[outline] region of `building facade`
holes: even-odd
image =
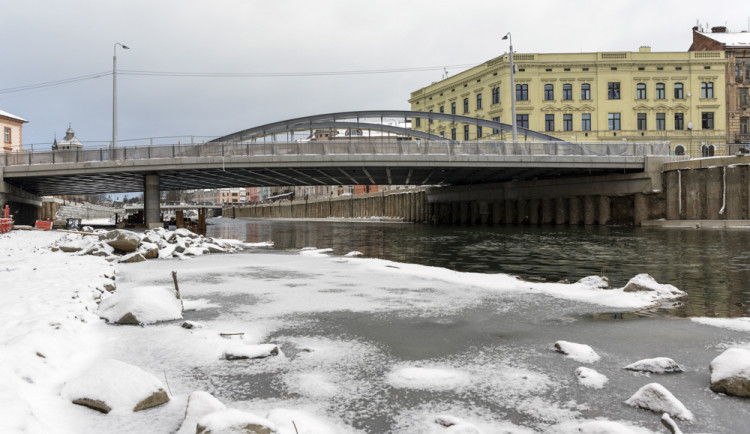
[[[685,52],[651,52],[650,47],[642,47],[638,52],[611,52],[544,54],[514,54],[515,72],[515,89],[511,89],[509,55],[504,55],[413,92],[409,100],[412,110],[462,115],[511,124],[511,95],[516,97],[516,120],[519,127],[540,131],[567,141],[669,141],[673,153],[693,156],[726,154],[725,77],[726,58],[723,51]],[[414,121],[413,128],[455,140],[511,140],[511,133],[452,122],[420,119]],[[520,132],[518,140],[526,140]]]
[[[3,135],[2,140],[2,146],[0,146],[0,152],[18,152],[23,150],[22,145],[22,140],[23,136],[22,131],[23,124],[28,122],[28,121],[10,113],[0,110],[0,129]]]
[[[750,32],[729,32],[725,26],[712,27],[710,32],[705,32],[696,25],[693,29],[693,43],[688,50],[697,52],[721,50],[725,52],[727,60],[725,71],[726,92],[726,120],[727,140],[731,153],[738,151],[740,146],[744,147],[750,143]]]

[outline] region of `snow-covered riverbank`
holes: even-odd
[[[708,363],[730,346],[746,347],[750,338],[741,319],[718,324],[654,318],[596,321],[602,312],[630,311],[680,296],[678,289],[639,277],[634,283],[655,290],[627,292],[622,288],[602,289],[602,279],[590,278],[576,284],[546,284],[521,281],[510,276],[460,273],[444,269],[353,257],[332,257],[327,251],[314,249],[281,253],[258,249],[246,252],[113,265],[104,258],[49,251],[61,233],[17,232],[0,237],[0,292],[2,296],[0,336],[0,432],[176,432],[182,423],[188,396],[196,390],[207,390],[228,407],[269,419],[281,433],[350,432],[448,433],[453,432],[665,432],[660,422],[661,415],[623,404],[644,385],[658,381],[694,414],[694,421],[677,421],[684,432],[738,432],[750,418],[747,401],[710,392]],[[137,366],[168,384],[172,398],[167,404],[140,412],[99,413],[63,399],[65,385],[109,358]],[[178,320],[139,327],[107,325],[98,317],[96,299],[110,295],[104,288],[116,271],[118,289],[172,285],[171,271],[177,271],[183,298],[189,303],[183,318],[199,325],[185,330]],[[673,357],[684,369],[684,373],[660,375],[626,371],[623,367],[639,360],[659,356]],[[561,340],[588,344],[600,356],[583,362],[557,353],[552,344]],[[226,352],[245,353],[261,344],[272,344],[281,348],[276,356],[255,360],[227,360]],[[607,378],[591,387],[581,383],[576,373],[582,364]]]

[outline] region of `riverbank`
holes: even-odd
[[[748,346],[748,332],[715,327],[689,320],[656,318],[627,319],[627,313],[662,300],[661,296],[600,289],[598,278],[571,285],[527,282],[503,275],[454,272],[449,269],[340,255],[317,249],[275,252],[260,248],[242,253],[113,265],[101,258],[53,252],[47,248],[62,234],[24,231],[0,236],[0,251],[9,255],[0,268],[3,296],[1,345],[0,404],[12,417],[0,420],[2,432],[174,432],[180,427],[188,395],[197,390],[209,391],[225,405],[273,420],[281,433],[303,432],[349,432],[447,433],[452,431],[435,420],[463,425],[470,432],[576,432],[611,426],[626,432],[664,432],[657,414],[622,404],[646,383],[660,382],[695,414],[694,422],[677,421],[685,432],[740,432],[750,415],[746,400],[718,395],[708,390],[708,363],[729,346]],[[116,359],[136,366],[168,382],[172,397],[168,404],[138,413],[101,414],[65,401],[60,392],[65,383],[105,359]],[[203,327],[187,331],[180,320],[137,327],[107,325],[95,315],[98,290],[115,271],[118,290],[152,285],[172,286],[171,270],[178,273],[182,295],[197,309],[184,312],[184,318]],[[622,367],[643,358],[671,356],[686,372],[665,376],[626,372]],[[227,360],[221,356],[229,345],[277,344],[281,353],[263,360]],[[560,340],[589,344],[602,359],[583,363],[555,352],[552,344]],[[574,371],[585,364],[610,380],[602,389],[591,389],[579,383]]]

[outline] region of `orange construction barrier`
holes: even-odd
[[[0,218],[0,233],[6,233],[13,229],[13,220],[9,218]]]
[[[35,223],[35,229],[40,230],[48,231],[51,230],[54,222],[53,220],[37,220]]]

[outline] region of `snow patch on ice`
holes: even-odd
[[[398,388],[423,389],[436,391],[462,389],[469,385],[471,380],[470,376],[466,373],[456,369],[441,367],[428,367],[405,366],[401,367],[395,367],[387,376],[386,381],[392,386]]]
[[[692,321],[697,323],[717,327],[724,328],[737,331],[750,332],[750,318],[745,317],[739,318],[718,318],[700,317],[691,318]]]

